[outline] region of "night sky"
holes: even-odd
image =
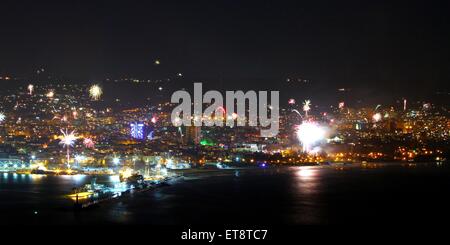
[[[315,93],[329,89],[334,91],[338,88],[366,89],[372,93],[385,93],[389,91],[406,95],[424,91],[449,91],[450,26],[448,1],[405,1],[394,3],[379,1],[267,1],[41,1],[26,1],[16,0],[0,2],[0,74],[24,77],[31,77],[39,67],[56,77],[65,77],[75,81],[93,80],[108,78],[131,77],[150,79],[161,79],[174,76],[180,71],[185,77],[175,87],[191,86],[194,81],[206,82],[208,87],[225,86],[240,89],[271,89],[302,90],[302,86],[313,86],[309,91]],[[309,84],[288,84],[287,78],[309,80]],[[153,64],[156,59],[161,60],[161,65]]]

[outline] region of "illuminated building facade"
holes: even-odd
[[[135,122],[130,124],[130,133],[132,138],[135,139],[142,140],[146,137],[144,135],[145,128],[144,123],[140,122]]]

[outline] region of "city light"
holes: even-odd
[[[0,112],[0,123],[4,122],[6,118],[6,115],[2,112]]]
[[[83,161],[86,160],[86,157],[82,155],[76,155],[74,158],[77,163],[78,161],[78,163]]]
[[[116,157],[114,157],[112,161],[114,163],[112,164],[118,165],[120,162],[120,158]]]
[[[119,171],[119,176],[120,174],[121,178],[126,179],[132,176],[133,174],[133,170],[129,168],[124,168],[126,169],[123,169]]]
[[[144,139],[144,124],[139,122],[135,122],[130,124],[130,133],[132,138],[141,140]]]

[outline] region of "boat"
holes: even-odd
[[[218,169],[230,169],[230,166],[227,165],[223,163],[217,163],[216,166]]]
[[[331,166],[335,166],[339,167],[346,166],[350,166],[354,164],[351,162],[333,162],[328,164]]]
[[[54,172],[49,171],[41,169],[32,169],[30,173],[32,174],[45,175],[50,174],[54,174]]]
[[[125,182],[131,184],[142,184],[144,182],[144,178],[143,175],[142,175],[135,173],[129,176],[123,175],[119,175],[119,178],[121,182]]]
[[[167,163],[166,166],[167,169],[176,170],[186,169],[190,169],[192,168],[191,164],[187,163]]]

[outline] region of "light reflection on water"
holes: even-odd
[[[296,191],[303,195],[309,195],[314,193],[318,190],[320,183],[320,179],[321,169],[317,167],[311,167],[307,166],[309,167],[299,167],[297,168],[295,174],[296,178]]]
[[[61,178],[65,180],[73,180],[75,184],[76,183],[80,183],[80,181],[81,181],[87,176],[83,175],[62,175]]]
[[[315,166],[307,166],[303,167],[296,167],[291,169],[293,182],[293,187],[290,193],[293,205],[290,207],[291,211],[291,215],[287,218],[295,223],[307,223],[314,224],[321,223],[322,210],[315,208],[320,202],[319,200],[320,190],[322,188],[321,176],[323,168]]]
[[[265,169],[241,170],[238,176],[234,175],[234,170],[187,174],[185,180],[180,183],[133,195],[119,201],[105,204],[94,212],[80,213],[77,217],[89,222],[176,224],[210,222],[231,223],[235,221],[250,222],[266,222],[294,224],[305,224],[330,223],[346,219],[355,220],[384,217],[376,210],[389,210],[390,205],[409,207],[417,203],[421,195],[427,195],[427,202],[418,204],[422,206],[433,203],[433,211],[437,203],[447,204],[439,198],[450,189],[450,168],[433,163],[428,165],[418,165],[414,168],[403,166],[380,165],[375,168],[349,167],[342,168],[313,166],[269,168]],[[26,212],[38,210],[40,214],[47,210],[55,216],[54,221],[62,223],[77,223],[70,212],[61,214],[54,211],[62,205],[61,196],[70,192],[71,188],[90,182],[93,176],[65,176],[25,175],[0,173],[0,218],[5,210],[16,209],[18,201]],[[99,176],[96,183],[111,185],[119,182],[118,176]],[[64,215],[69,221],[64,220],[58,215]],[[434,192],[422,192],[430,190]]]
[[[316,169],[313,167],[299,167],[297,172],[297,176],[299,176],[301,180],[305,180],[314,179],[316,177],[317,173],[317,169]]]
[[[5,184],[10,184],[12,183],[17,184],[36,183],[41,179],[47,177],[44,175],[37,175],[27,174],[7,173],[2,173],[0,176],[0,183]]]

